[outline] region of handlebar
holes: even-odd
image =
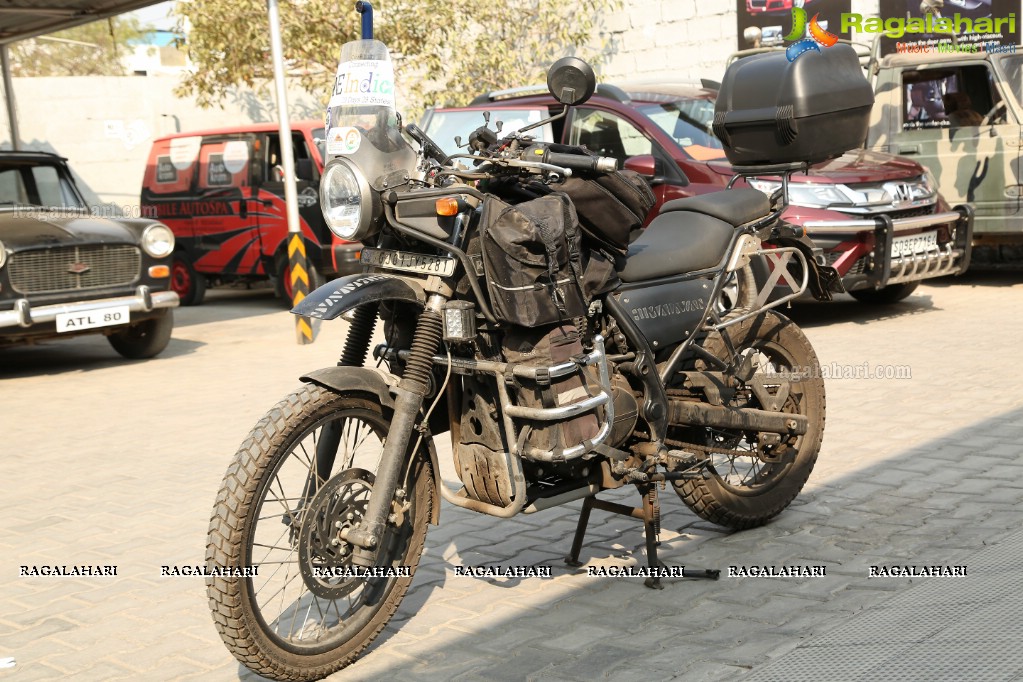
[[[617,159],[610,157],[589,156],[580,154],[560,153],[547,150],[543,156],[543,162],[549,164],[573,170],[604,173],[611,173],[617,171]]]

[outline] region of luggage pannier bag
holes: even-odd
[[[511,206],[492,195],[487,197],[481,219],[480,244],[488,290],[495,315],[504,322],[529,327],[565,322],[586,314],[589,301],[580,287],[584,272],[581,257],[581,237],[575,210],[569,198],[563,194],[556,193]]]
[[[547,367],[567,361],[583,352],[578,330],[572,323],[533,329],[515,328],[506,332],[503,345],[506,362],[542,367]],[[529,407],[550,408],[569,405],[599,393],[599,386],[593,366],[573,374],[542,384],[518,379],[513,390],[516,404]],[[533,422],[518,420],[526,426],[519,435],[526,448],[533,448],[543,451],[551,450],[557,453],[594,437],[599,431],[598,412],[589,412],[562,422],[537,421]]]
[[[785,52],[773,52],[742,58],[731,64],[725,74],[715,106],[714,133],[723,143],[728,160],[735,165],[756,165],[800,162],[817,163],[863,145],[874,100],[872,89],[851,46],[840,43],[818,51],[808,51],[789,63]]]
[[[620,170],[613,173],[577,174],[552,187],[567,194],[574,202],[582,229],[589,236],[610,250],[626,255],[631,235],[642,227],[649,212],[655,204],[655,198],[645,179],[634,171]],[[575,153],[593,156],[593,154],[583,147],[552,144],[550,150],[560,153]]]
[[[633,234],[642,227],[649,212],[655,204],[655,198],[647,182],[637,173],[627,170],[620,170],[613,173],[585,173],[574,171],[574,175],[559,183],[548,185],[537,182],[521,184],[517,181],[491,184],[491,191],[513,202],[546,195],[555,190],[568,195],[574,203],[583,232],[609,252],[625,255]],[[595,156],[584,147],[552,144],[548,147],[556,153],[570,153],[591,156]]]

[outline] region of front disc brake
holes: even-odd
[[[353,575],[352,560],[353,546],[341,538],[341,531],[359,526],[365,516],[375,479],[372,473],[362,469],[346,469],[326,482],[312,498],[305,514],[299,534],[299,569],[305,584],[314,595],[331,600],[343,598],[363,583]]]

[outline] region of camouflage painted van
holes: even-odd
[[[1011,45],[1005,53],[974,53],[891,54],[876,65],[876,101],[866,147],[912,158],[931,171],[943,196],[951,204],[970,203],[975,209],[973,262],[983,264],[1023,264],[1023,176],[1021,172],[1023,137],[1023,49]]]

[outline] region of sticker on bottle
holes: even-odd
[[[391,62],[386,60],[356,60],[343,62],[339,64],[329,105],[330,109],[341,106],[351,107],[366,106],[381,106],[395,108],[393,68]]]
[[[326,146],[327,155],[340,155],[351,154],[357,151],[361,145],[362,135],[358,128],[348,126],[333,128],[328,132]]]

